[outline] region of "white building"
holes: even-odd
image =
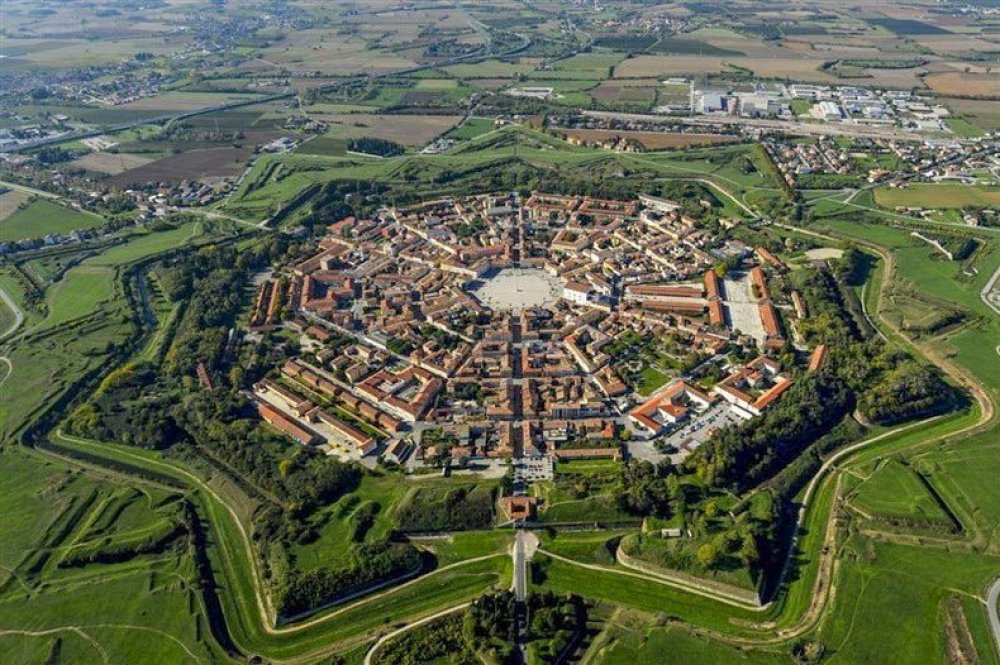
[[[840,120],[843,116],[842,111],[839,105],[830,101],[821,101],[813,106],[810,112],[812,116],[818,119],[826,121],[833,121]]]

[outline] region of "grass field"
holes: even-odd
[[[714,665],[718,663],[745,663],[749,665],[788,664],[788,655],[780,650],[769,651],[732,647],[695,634],[681,625],[676,625],[664,627],[654,614],[619,608],[610,615],[604,631],[596,638],[588,651],[588,655],[597,662],[613,665],[650,665],[671,664]]]
[[[366,476],[357,491],[341,499],[338,503],[320,510],[313,518],[313,523],[317,528],[319,535],[313,542],[305,545],[295,544],[291,551],[297,569],[304,571],[321,567],[336,567],[343,564],[352,544],[355,527],[355,516],[365,505],[378,505],[378,511],[375,522],[366,534],[366,540],[385,536],[393,526],[390,517],[393,508],[406,493],[406,487],[400,483],[398,478],[393,476],[380,477]]]
[[[72,165],[92,171],[112,175],[143,166],[154,160],[147,156],[124,153],[94,152],[85,155],[71,162]]]
[[[129,236],[128,242],[115,246],[82,262],[45,289],[45,315],[24,307],[28,315],[24,329],[25,337],[5,352],[14,368],[10,377],[0,385],[0,439],[7,439],[20,430],[28,418],[66,392],[83,374],[101,367],[108,353],[109,345],[124,344],[133,331],[119,279],[118,268],[130,262],[213,236],[207,232],[203,222],[193,222],[162,232],[142,231]],[[3,287],[18,298],[18,293],[3,280]]]
[[[946,124],[951,131],[956,135],[963,138],[976,138],[984,135],[984,132],[978,127],[963,118],[954,117],[946,118]]]
[[[886,208],[893,209],[897,207],[945,208],[980,207],[1000,207],[1000,188],[990,188],[958,184],[941,184],[915,183],[902,188],[879,188],[875,190],[875,199],[878,204]]]
[[[887,460],[866,471],[870,474],[854,488],[853,504],[867,513],[886,515],[894,517],[907,517],[947,524],[949,520],[948,516],[927,489],[914,469],[895,460]]]
[[[96,480],[68,466],[17,450],[9,450],[0,455],[0,501],[10,527],[0,547],[0,590],[0,616],[5,635],[0,635],[0,658],[5,662],[33,662],[31,654],[57,652],[61,662],[131,662],[147,658],[163,661],[217,660],[222,655],[206,631],[205,619],[195,591],[196,572],[184,549],[140,556],[122,563],[89,565],[81,568],[57,569],[55,563],[60,557],[96,537],[118,537],[154,526],[158,513],[149,508],[168,495],[161,490],[128,490],[112,482]],[[61,522],[62,515],[77,516],[77,523]],[[141,510],[130,510],[131,503]],[[46,553],[44,561],[37,554]]]
[[[19,190],[8,190],[0,195],[0,222],[3,222],[6,218],[15,213],[18,207],[22,204],[28,201],[31,197],[29,193]]]
[[[96,215],[67,208],[47,200],[39,198],[20,210],[16,210],[0,220],[0,241],[13,241],[28,238],[39,238],[52,233],[64,234],[76,230],[90,229],[102,225],[105,220]]]
[[[435,115],[375,115],[354,113],[356,114],[317,114],[316,117],[332,125],[325,136],[337,138],[379,137],[407,146],[421,146],[454,127],[460,120],[461,116]]]
[[[972,634],[989,636],[977,596],[1000,565],[1000,496],[992,481],[1000,458],[995,428],[965,440],[947,440],[945,434],[976,420],[976,411],[946,417],[884,440],[842,464],[858,477],[853,498],[858,508],[882,514],[933,516],[935,503],[912,469],[924,470],[969,533],[969,540],[947,543],[896,541],[900,534],[867,535],[852,527],[838,540],[836,591],[817,625],[807,627],[806,637],[821,639],[834,662],[920,662],[946,659],[941,606],[950,595],[961,594]],[[141,527],[148,515],[127,507],[115,523],[105,524],[106,510],[125,497],[121,477],[111,474],[98,481],[33,453],[30,467],[11,457],[29,452],[0,452],[0,511],[13,517],[19,535],[0,547],[0,623],[17,630],[58,632],[42,635],[0,635],[0,659],[45,661],[53,648],[53,634],[64,637],[65,660],[94,661],[107,652],[109,663],[141,660],[142,637],[154,659],[171,662],[215,657],[196,589],[193,563],[186,551],[129,562],[88,577],[55,568],[50,558],[26,567],[17,557],[25,551],[59,553],[99,532],[118,533]],[[258,608],[256,590],[264,587],[246,547],[251,505],[241,504],[228,481],[161,454],[106,443],[65,442],[66,448],[164,474],[182,484],[210,527],[207,549],[229,631],[240,650],[273,659],[329,661],[336,651],[357,661],[365,646],[396,625],[510,584],[509,532],[476,532],[413,541],[437,554],[438,568],[408,585],[321,612],[308,622],[266,630]],[[809,506],[791,576],[772,607],[758,614],[636,576],[612,560],[607,543],[619,531],[543,533],[543,549],[573,561],[537,554],[532,588],[580,593],[619,610],[598,641],[599,662],[787,662],[787,643],[761,649],[739,649],[696,633],[688,625],[754,640],[794,625],[809,602],[820,563],[826,519],[837,504],[834,482],[825,482]],[[195,222],[172,230],[135,234],[128,242],[84,261],[46,291],[48,313],[34,316],[29,343],[3,351],[14,362],[15,380],[0,385],[0,431],[7,435],[88,369],[101,369],[108,342],[122,343],[132,332],[118,291],[121,266],[185,243],[208,241],[218,229]],[[593,150],[577,149],[529,130],[505,129],[444,154],[369,161],[293,154],[260,159],[232,205],[269,206],[295,196],[305,185],[340,177],[431,187],[436,176],[490,168],[496,160],[513,156],[539,168],[601,170],[609,156]],[[843,207],[844,218],[821,217],[812,228],[885,244],[895,256],[892,286],[927,299],[945,299],[975,315],[975,322],[927,342],[971,371],[997,393],[996,323],[979,300],[978,291],[997,264],[997,253],[989,243],[965,264],[940,260],[903,230],[851,220],[857,209]],[[554,483],[542,487],[545,521],[590,521],[622,517],[609,491],[620,464],[608,461],[560,462]],[[387,532],[394,508],[412,488],[397,476],[372,476],[363,481],[356,505],[333,505],[317,518],[320,540],[296,546],[292,556],[305,568],[339,559],[353,534],[355,509],[375,501],[381,506],[372,534]],[[709,177],[739,199],[772,191],[766,178],[741,172],[738,161],[750,151],[738,146],[674,155],[614,155],[614,164],[662,177]],[[45,578],[49,586],[32,590],[35,577],[7,575],[7,568]],[[865,296],[873,314],[878,306],[874,283]],[[900,454],[915,466],[877,460]],[[108,626],[88,619],[96,613],[110,617]],[[824,202],[824,212],[837,212],[839,203]],[[885,631],[886,617],[893,617],[893,631]],[[587,480],[583,497],[575,483]],[[63,534],[62,524],[81,524]],[[168,316],[170,302],[156,307]],[[708,158],[728,154],[731,161]]]

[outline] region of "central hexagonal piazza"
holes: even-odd
[[[311,256],[262,284],[250,328],[273,328],[287,311],[304,320],[303,353],[281,367],[283,384],[260,382],[255,395],[268,418],[274,408],[332,453],[364,458],[383,450],[389,459],[406,458],[405,446],[417,445],[414,459],[531,457],[618,456],[627,429],[633,441],[679,433],[681,423],[707,412],[706,421],[716,422],[715,409],[729,393],[707,394],[687,372],[734,343],[777,348],[784,342],[762,267],[720,278],[714,269],[730,251],[750,266],[751,247],[720,238],[715,229],[684,213],[679,205],[650,196],[625,202],[536,192],[525,200],[516,192],[431,200],[406,207],[383,208],[365,220],[349,217],[330,225]],[[732,392],[737,402],[767,394],[772,385],[784,390],[779,368],[768,366],[748,374],[753,385]],[[755,332],[758,339],[734,334],[734,322]],[[318,397],[324,408],[297,415]],[[691,450],[683,436],[676,447]]]
[[[557,278],[541,269],[515,267],[502,269],[475,282],[468,287],[468,291],[485,305],[498,312],[508,311],[518,313],[527,308],[552,306],[562,295],[563,287]]]

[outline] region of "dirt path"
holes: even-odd
[[[43,637],[56,634],[63,632],[73,632],[92,645],[99,654],[104,665],[110,665],[110,660],[106,651],[97,641],[78,626],[66,626],[38,631],[11,629],[0,629],[0,636],[11,635],[18,635],[30,637]]]
[[[463,610],[469,606],[472,602],[467,602],[462,604],[443,610],[408,624],[382,636],[375,642],[366,654],[363,661],[364,665],[371,665],[373,657],[382,645],[401,634],[417,627],[453,613]]]

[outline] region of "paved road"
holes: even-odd
[[[533,556],[539,544],[538,538],[530,531],[521,529],[517,531],[512,549],[512,555],[514,568],[513,577],[513,590],[517,601],[522,602],[527,598],[528,579],[527,574],[527,564]]]
[[[998,616],[998,601],[1000,601],[1000,578],[997,578],[989,588],[986,601],[990,625],[998,651],[1000,651],[1000,616]]]
[[[4,303],[14,314],[14,320],[8,328],[0,333],[0,340],[5,339],[11,335],[20,327],[24,320],[24,316],[21,310],[7,292],[0,288],[0,298]]]
[[[1000,276],[1000,267],[999,265],[993,274],[981,291],[980,296],[984,303],[992,310],[996,313],[1000,315],[1000,295],[994,293],[994,288]]]

